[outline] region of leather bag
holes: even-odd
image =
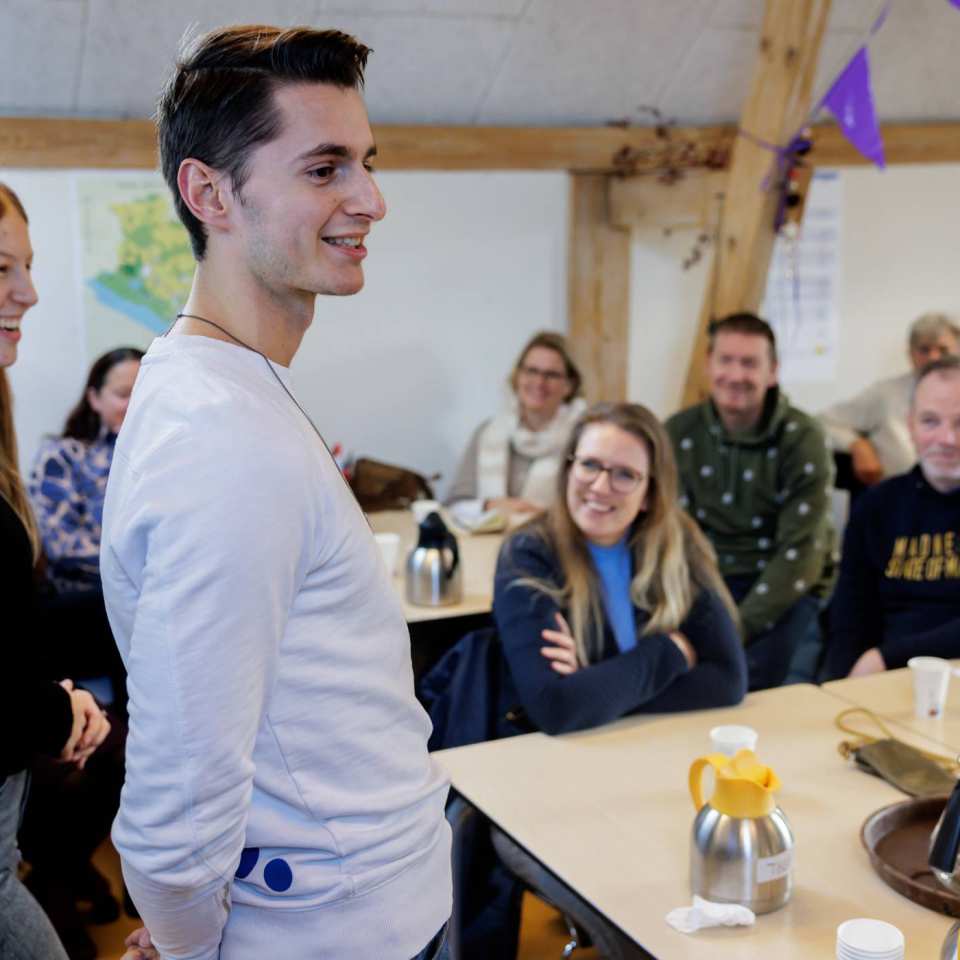
[[[412,501],[419,499],[433,499],[433,492],[427,479],[415,471],[369,458],[359,458],[354,463],[350,478],[350,485],[362,509],[367,513],[386,510],[407,509]]]

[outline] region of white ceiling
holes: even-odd
[[[764,0],[55,0],[0,0],[0,61],[5,68],[0,90],[0,115],[143,117],[152,114],[154,99],[183,34],[230,22],[301,23],[344,29],[374,48],[367,72],[367,98],[373,122],[429,124],[593,125],[623,118],[645,125],[651,121],[638,107],[650,104],[682,125],[735,121],[748,86]],[[870,46],[876,99],[883,120],[960,119],[960,12],[946,0],[895,0],[889,20]],[[834,0],[816,90],[820,93],[862,41],[883,0]]]

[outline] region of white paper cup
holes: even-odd
[[[714,750],[733,757],[740,748],[755,751],[758,739],[758,732],[749,726],[741,725],[721,725],[711,729],[709,735]]]
[[[926,719],[942,717],[945,709],[949,682],[952,668],[949,661],[938,657],[918,656],[907,661],[913,677],[915,718]]]
[[[383,561],[388,573],[392,578],[395,574],[397,561],[397,557],[399,552],[400,538],[398,534],[386,532],[387,533],[376,533],[375,538],[381,553]]]
[[[423,499],[411,501],[410,508],[418,525],[432,512],[439,512],[441,509],[441,504],[435,500],[430,500]]]
[[[903,934],[897,927],[884,921],[864,918],[856,918],[840,924],[837,929],[836,956],[845,960],[900,960],[904,957],[905,941]]]

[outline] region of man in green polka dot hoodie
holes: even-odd
[[[684,505],[716,547],[721,572],[739,607],[752,690],[780,685],[786,677],[792,658],[801,641],[816,630],[818,610],[832,588],[834,538],[830,516],[830,491],[833,481],[833,462],[817,420],[792,406],[777,385],[776,339],[768,323],[750,313],[737,313],[711,325],[707,362],[710,399],[671,416],[666,425],[676,451]]]

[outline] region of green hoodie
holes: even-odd
[[[677,458],[684,505],[714,545],[723,577],[751,576],[757,578],[739,606],[746,643],[771,626],[805,593],[828,597],[835,575],[833,559],[834,542],[830,496],[835,468],[821,427],[815,419],[790,405],[787,396],[774,387],[768,390],[761,418],[753,429],[739,433],[728,433],[710,400],[675,414],[666,424]]]

